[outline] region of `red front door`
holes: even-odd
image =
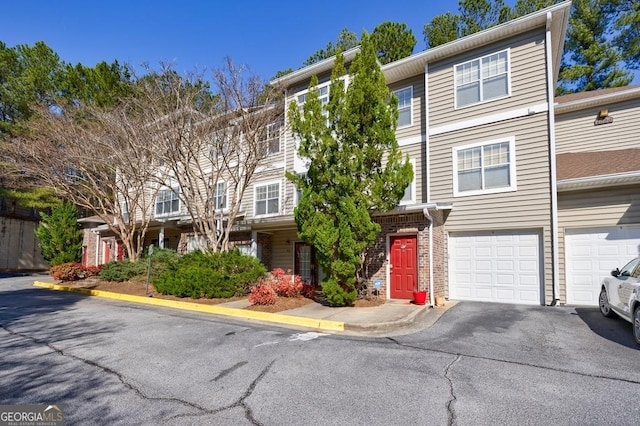
[[[413,299],[413,293],[417,288],[417,236],[392,236],[390,239],[390,297],[393,299]]]

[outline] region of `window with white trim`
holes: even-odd
[[[510,67],[509,60],[509,51],[506,50],[472,60],[455,66],[455,98],[456,108],[462,107],[508,96],[510,92],[509,71]]]
[[[483,143],[454,148],[453,152],[454,164],[454,196],[512,191],[516,189],[515,174],[515,159],[514,138]]]
[[[280,197],[280,183],[269,183],[271,184],[260,185],[255,187],[255,216],[274,214],[279,213]]]
[[[281,125],[280,121],[275,123],[272,123],[266,126],[265,139],[262,143],[264,148],[264,155],[268,155],[275,154],[280,152],[280,131]]]
[[[413,172],[413,179],[405,189],[404,197],[400,200],[399,205],[403,205],[412,204],[416,203],[416,172],[415,159],[411,159],[408,161],[412,164]]]
[[[398,118],[397,127],[399,128],[408,126],[412,125],[412,86],[411,86],[393,92],[398,100]]]
[[[179,212],[180,204],[178,195],[179,191],[179,187],[174,187],[170,189],[165,189],[159,190],[156,198],[155,209],[155,215],[157,216],[173,214]]]
[[[213,198],[214,202],[214,208],[217,210],[223,210],[227,208],[227,188],[225,182],[217,182]]]
[[[329,101],[329,83],[325,83],[325,84],[317,86],[315,89],[317,93],[322,106],[324,107]],[[307,99],[309,90],[308,90],[296,96],[298,97],[296,99],[299,108],[302,108]]]
[[[294,199],[294,206],[297,206],[301,199],[303,190],[296,185],[294,185],[294,192],[295,190]],[[304,173],[298,173],[299,177],[306,180],[308,174]]]

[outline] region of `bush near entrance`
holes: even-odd
[[[153,284],[157,291],[163,294],[168,294],[180,297],[203,298],[229,298],[235,296],[243,296],[249,293],[249,286],[265,276],[266,270],[260,261],[254,257],[241,254],[237,249],[228,252],[206,253],[198,251],[183,256],[174,264],[168,264],[166,270],[153,280]]]

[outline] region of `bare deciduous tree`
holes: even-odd
[[[93,107],[71,108],[61,112],[44,106],[38,109],[28,124],[28,132],[12,141],[7,153],[16,170],[30,177],[39,184],[52,188],[57,194],[94,213],[101,218],[122,242],[130,259],[136,260],[142,252],[145,234],[150,220],[148,212],[155,199],[155,194],[149,190],[148,182],[158,173],[148,166],[152,155],[149,135],[144,131],[139,115],[133,114],[129,104],[123,103],[111,109]]]
[[[208,87],[200,76],[181,77],[167,67],[158,74],[150,74],[141,86],[143,93],[140,107],[153,134],[156,153],[167,174],[155,183],[168,187],[167,180],[178,184],[180,199],[193,224],[194,232],[204,240],[205,250],[224,251],[229,249],[229,238],[237,219],[245,192],[269,151],[269,141],[279,137],[279,123],[283,115],[283,108],[278,96],[279,92],[248,72],[247,67],[235,65],[228,57],[224,67],[214,72],[213,77],[216,95],[211,97]]]
[[[9,156],[21,172],[54,189],[59,194],[98,215],[123,242],[129,257],[135,261],[142,251],[145,235],[150,222],[156,215],[153,208],[160,190],[175,190],[185,212],[170,212],[188,216],[197,235],[203,237],[205,251],[224,251],[229,249],[229,238],[240,212],[241,201],[257,169],[265,165],[264,159],[269,153],[270,143],[279,142],[280,121],[284,115],[280,92],[249,73],[246,67],[236,65],[228,58],[224,67],[214,72],[213,80],[217,94],[213,94],[206,80],[199,75],[181,76],[168,66],[163,66],[159,72],[147,69],[146,75],[135,79],[131,93],[112,108],[88,106],[58,110],[41,107],[29,123],[29,132],[14,142]]]

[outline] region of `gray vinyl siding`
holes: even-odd
[[[604,227],[626,225],[640,225],[640,189],[638,185],[589,191],[582,191],[562,192],[558,194],[559,249],[560,269],[560,289],[561,303],[566,303],[566,282],[565,278],[566,270],[564,261],[566,257],[565,246],[565,234],[567,229]]]
[[[426,166],[426,158],[425,151],[426,145],[423,143],[417,143],[400,147],[399,149],[403,154],[403,162],[405,155],[408,156],[413,165],[415,194],[414,200],[416,204],[426,202]]]
[[[545,35],[543,29],[533,32],[525,33],[489,46],[480,50],[475,50],[467,54],[458,56],[445,61],[429,64],[428,71],[429,111],[429,124],[430,128],[467,120],[501,112],[516,109],[547,102],[545,46]],[[487,55],[501,51],[508,48],[510,52],[511,96],[474,105],[455,109],[455,92],[454,69],[455,65]]]
[[[507,230],[534,230],[541,233],[544,292],[546,302],[550,302],[552,297],[551,216],[549,154],[547,127],[547,114],[536,114],[499,123],[486,125],[448,133],[431,137],[429,143],[431,155],[430,162],[431,168],[432,202],[453,204],[453,208],[446,222],[447,232],[479,232]],[[516,155],[515,161],[517,190],[510,192],[453,197],[453,148],[479,142],[499,140],[513,136]]]
[[[291,228],[278,231],[271,234],[272,253],[271,264],[272,268],[281,268],[286,271],[290,269],[293,273],[294,263],[294,256],[293,254],[294,242],[298,240],[297,236],[297,232],[295,228]]]
[[[285,192],[283,188],[286,180],[283,175],[283,169],[279,169],[267,174],[266,172],[254,177],[250,186],[245,192],[240,210],[245,212],[245,217],[249,219],[255,218],[255,208],[254,204],[255,196],[255,187],[275,183],[279,183],[280,187],[279,215],[287,214],[283,209],[286,204],[284,201]]]
[[[633,148],[638,148],[640,144],[640,99],[613,104],[603,104],[596,107],[556,115],[556,147],[557,153],[600,151]],[[595,126],[594,122],[601,109],[608,109],[609,115],[614,118],[612,123]]]

